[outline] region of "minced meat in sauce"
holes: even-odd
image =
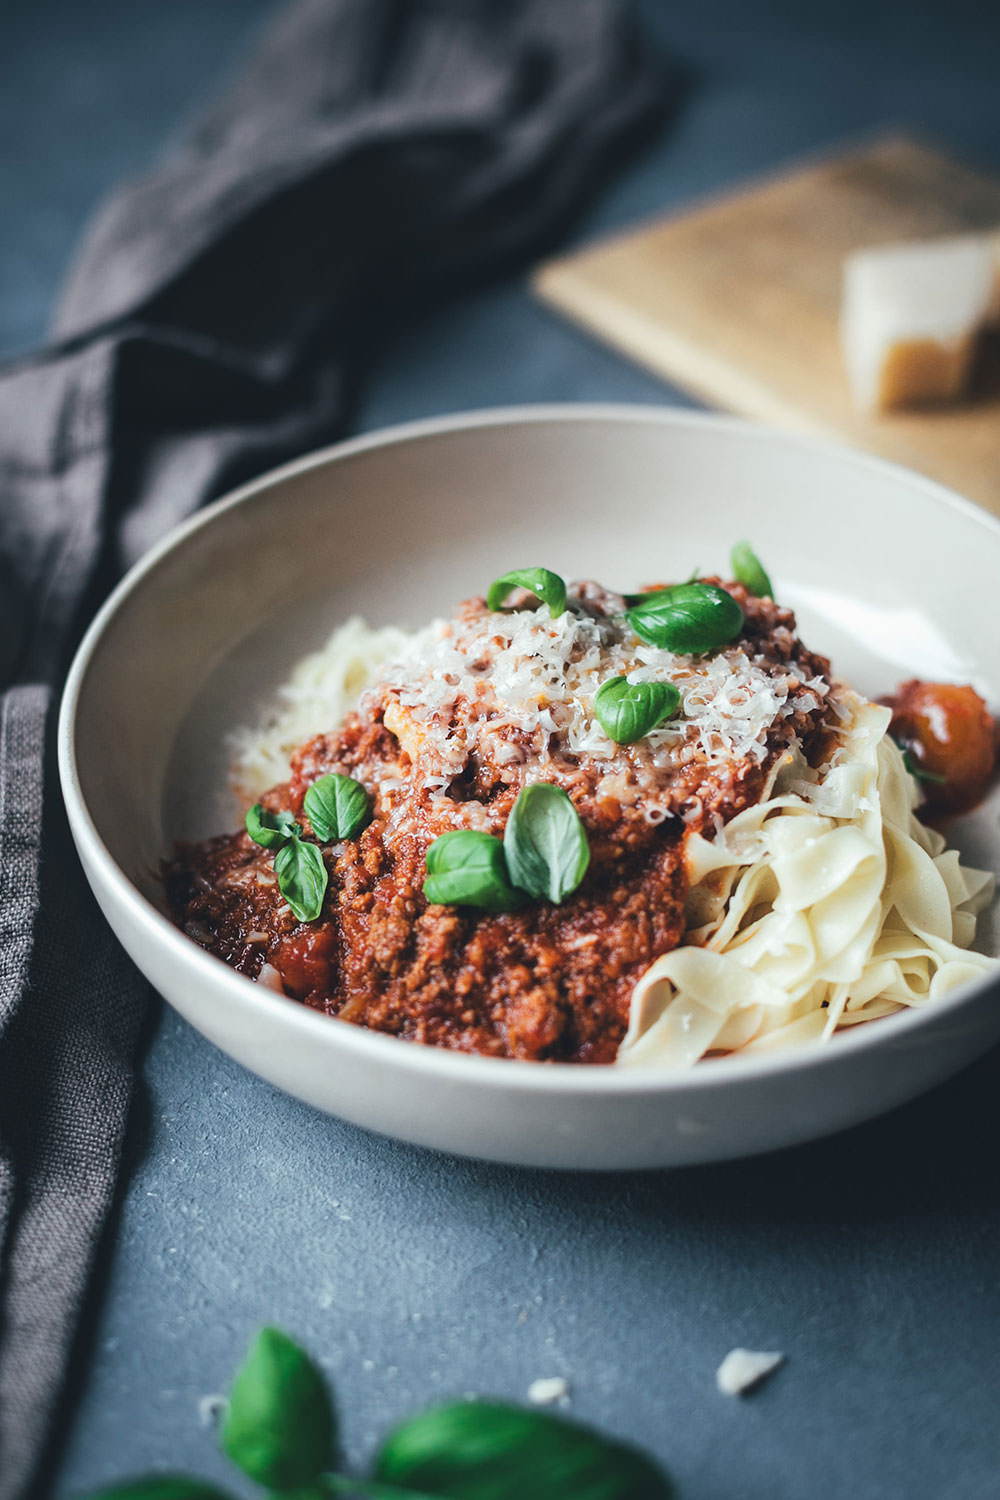
[[[605,759],[550,744],[540,767],[537,736],[520,735],[516,723],[478,741],[442,787],[425,785],[422,743],[407,723],[392,674],[368,693],[340,730],[311,739],[292,756],[292,778],[260,798],[270,812],[290,808],[312,836],[301,806],[306,790],[320,776],[334,770],[360,780],[372,796],[373,819],[357,839],[322,847],[330,879],[321,917],[306,925],[295,918],[278,890],[272,853],[255,845],[244,831],[181,847],[165,873],[169,899],[179,925],[201,945],[243,974],[270,983],[310,1007],[347,1021],[421,1043],[503,1057],[599,1064],[612,1062],[626,1029],[632,988],[652,961],[682,941],[687,884],[683,839],[692,828],[711,838],[725,821],[760,798],[775,758],[795,742],[814,764],[829,736],[824,699],[806,685],[829,682],[829,663],[802,648],[791,612],[728,583],[745,614],[744,630],[731,647],[781,684],[789,707],[769,725],[758,755],[707,757],[693,745],[653,772],[636,747],[614,747],[624,770],[616,780]],[[466,825],[501,834],[517,794],[527,780],[548,780],[565,787],[585,827],[592,857],[579,889],[558,907],[542,901],[502,914],[428,904],[422,893],[427,848],[441,832]],[[620,637],[622,600],[594,584],[571,587],[571,608]],[[657,818],[629,779],[635,766],[657,777]],[[455,617],[467,631],[490,619],[482,599],[466,602]],[[450,726],[459,725],[467,704],[449,707]],[[474,664],[489,682],[486,658]]]

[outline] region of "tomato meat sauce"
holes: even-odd
[[[575,710],[536,692],[524,722],[509,711],[504,676],[515,648],[481,598],[465,603],[453,618],[449,648],[466,654],[469,666],[443,707],[431,709],[421,700],[421,675],[388,673],[338,729],[304,743],[291,758],[291,776],[260,799],[270,813],[290,809],[311,837],[302,798],[317,778],[333,770],[361,781],[371,797],[372,820],[358,838],[320,846],[329,879],[320,917],[298,922],[278,889],[273,856],[242,831],[179,847],[164,876],[175,920],[190,937],[238,971],[331,1016],[415,1042],[500,1057],[605,1065],[613,1061],[626,1029],[633,986],[655,958],[679,945],[685,931],[685,837],[694,830],[710,838],[737,812],[760,799],[776,759],[793,743],[815,764],[832,733],[825,699],[830,663],[802,647],[791,611],[726,583],[745,614],[743,629],[727,648],[724,679],[763,682],[781,708],[743,751],[718,747],[704,724],[681,718],[670,732],[634,745],[588,750],[590,728]],[[581,885],[558,906],[542,900],[499,913],[428,903],[423,894],[426,852],[436,836],[460,826],[501,834],[519,791],[533,780],[549,781],[565,789],[585,827],[591,858]],[[569,616],[555,627],[540,610],[538,656],[558,648],[568,677],[591,661],[606,676],[635,641],[623,623],[621,598],[590,583],[570,586]],[[709,673],[713,663],[696,661],[690,670]],[[513,617],[509,631],[535,628]],[[516,647],[529,667],[532,650]]]

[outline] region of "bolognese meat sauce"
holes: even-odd
[[[235,969],[329,1015],[415,1041],[496,1056],[589,1063],[611,1063],[626,1030],[632,986],[652,961],[681,942],[685,923],[685,834],[693,829],[710,838],[739,810],[759,800],[776,760],[794,744],[815,764],[828,741],[829,662],[801,646],[792,613],[733,584],[724,585],[743,609],[744,628],[727,647],[708,656],[676,657],[643,645],[624,619],[622,598],[592,583],[572,585],[565,613],[553,620],[545,607],[491,613],[482,598],[467,601],[428,643],[390,665],[339,730],[312,738],[292,755],[291,778],[260,799],[269,812],[290,809],[311,836],[302,798],[318,777],[334,771],[361,781],[371,797],[372,820],[357,839],[322,846],[329,879],[321,916],[309,924],[297,921],[278,889],[273,857],[242,832],[183,847],[166,873],[169,898],[183,930]],[[591,858],[580,888],[558,906],[540,900],[500,913],[428,904],[423,894],[427,849],[442,833],[469,828],[501,836],[520,789],[541,780],[565,790],[586,829]],[[664,658],[683,698],[681,713],[634,744],[614,744],[592,715],[595,686],[616,674],[647,681],[664,672]]]

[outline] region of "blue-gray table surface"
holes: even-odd
[[[972,1500],[1000,1494],[996,1135],[1000,1053],[931,1095],[866,1128],[779,1156],[674,1174],[574,1176],[510,1170],[426,1154],[321,1116],[241,1070],[164,1009],[154,1027],[131,1134],[126,1188],[102,1261],[100,1294],[75,1379],[79,1397],[65,1441],[55,1494],[69,1498],[137,1471],[170,1466],[226,1480],[203,1398],[223,1390],[253,1331],[267,1320],[291,1330],[320,1358],[337,1392],[347,1459],[361,1466],[386,1426],[429,1400],[471,1392],[522,1400],[535,1377],[566,1376],[574,1414],[636,1441],[669,1464],[684,1500],[800,1500],[800,1496]],[[911,128],[1000,170],[999,11],[984,4],[690,0],[684,5],[647,1],[648,35],[688,65],[694,87],[671,131],[624,170],[576,230],[580,241],[841,140],[891,126]],[[272,6],[272,0],[14,0],[7,0],[0,66],[0,349],[39,339],[68,254],[96,197],[147,162]],[[515,277],[409,323],[378,361],[358,415],[361,429],[472,406],[580,398],[677,404],[685,399],[549,315]],[[754,1397],[741,1403],[716,1394],[713,1371],[736,1344],[786,1351],[788,1365]]]

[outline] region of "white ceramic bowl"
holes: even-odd
[[[66,688],[59,734],[61,774],[74,837],[98,900],[122,943],[156,988],[206,1037],[258,1074],[324,1110],[412,1142],[510,1163],[577,1168],[649,1167],[719,1160],[800,1142],[864,1120],[920,1093],[984,1051],[1000,1034],[1000,983],[981,981],[926,1009],[851,1029],[825,1046],[702,1064],[684,1074],[509,1062],[425,1048],[328,1019],[241,977],[183,936],[167,919],[156,870],[176,839],[237,827],[240,815],[226,789],[224,733],[249,721],[299,657],[353,611],[376,623],[421,624],[511,567],[542,563],[567,576],[593,576],[625,590],[655,578],[726,568],[730,542],[749,536],[773,575],[780,598],[798,608],[803,637],[859,689],[875,696],[908,675],[969,681],[1000,705],[995,592],[1000,573],[1000,523],[927,480],[851,451],[727,419],[664,410],[579,406],[491,412],[416,424],[334,447],[257,480],[176,531],[131,573],[102,609],[80,648]],[[1000,795],[955,828],[954,839],[971,861],[1000,868]],[[996,913],[981,918],[980,945],[998,953]]]

